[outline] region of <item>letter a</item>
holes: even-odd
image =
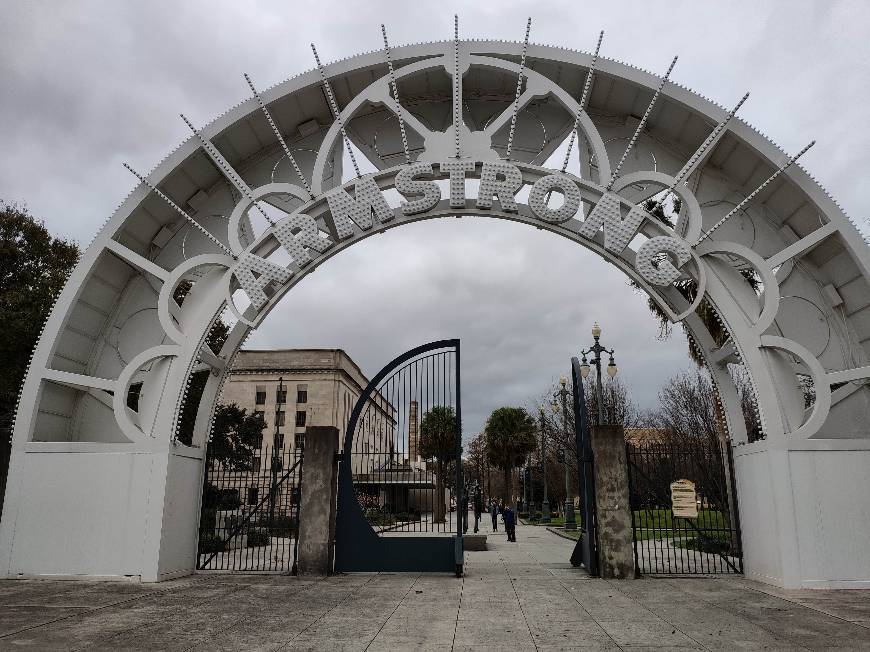
[[[268,297],[263,290],[274,283],[281,285],[289,281],[294,276],[292,272],[269,261],[246,251],[240,258],[233,272],[243,290],[248,296],[256,310],[260,310],[268,301]]]

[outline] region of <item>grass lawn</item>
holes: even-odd
[[[686,523],[686,519],[674,518],[670,509],[635,510],[633,514],[637,540],[654,540],[679,537],[692,538],[697,535],[697,531],[690,524]],[[701,509],[697,519],[692,519],[695,526],[708,538],[718,540],[722,538],[721,532],[728,529],[727,521],[723,513],[717,510],[705,510]],[[520,522],[526,525],[545,526],[560,528],[564,528],[564,520],[562,516],[552,517],[549,523],[521,519]],[[580,528],[579,514],[574,515]],[[566,533],[571,534],[571,530]]]
[[[633,515],[637,539],[642,540],[673,538],[677,535],[688,536],[697,535],[697,529],[713,539],[722,536],[717,533],[728,529],[728,523],[721,511],[715,510],[699,510],[698,518],[690,520],[694,523],[694,528],[686,521],[689,519],[674,518],[670,509],[649,509],[645,510],[636,510]]]

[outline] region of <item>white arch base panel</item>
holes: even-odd
[[[217,395],[244,337],[296,283],[330,257],[365,238],[419,219],[475,214],[519,221],[575,241],[621,269],[695,337],[715,382],[734,455],[746,575],[782,587],[870,587],[870,388],[870,258],[865,241],[829,195],[774,144],[726,110],[670,81],[606,58],[550,47],[512,43],[487,40],[417,44],[392,50],[397,99],[384,51],[360,55],[323,68],[332,88],[325,93],[320,71],[306,72],[240,104],[193,135],[146,177],[107,222],[74,270],[44,329],[23,386],[13,433],[13,452],[0,531],[0,575],[10,577],[112,578],[157,581],[194,572],[205,447]],[[176,441],[176,424],[191,371],[211,368],[190,448]],[[750,443],[730,365],[741,363],[749,380],[763,439]],[[206,333],[227,305],[241,317],[220,352],[205,346]],[[681,198],[682,210],[669,225],[653,217],[641,203],[663,191]],[[719,347],[694,311],[703,297],[717,311],[731,339]],[[342,174],[343,155],[364,157],[375,172],[359,177]],[[691,305],[673,284],[675,274],[700,288]],[[572,146],[561,170],[544,167],[564,142]],[[181,279],[195,283],[181,306],[170,297]],[[811,379],[816,403],[805,410],[801,379]],[[131,384],[142,383],[137,412],[126,407]],[[553,187],[567,198],[560,210],[545,201]],[[749,267],[764,288],[757,292],[743,277]],[[246,311],[235,306],[240,293],[254,302]]]

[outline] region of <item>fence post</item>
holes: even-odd
[[[592,426],[591,441],[595,463],[595,489],[599,555],[599,572],[601,578],[630,579],[635,577],[634,551],[632,529],[632,515],[630,503],[624,430],[620,425]]]
[[[297,567],[300,575],[326,575],[331,573],[334,559],[337,477],[337,454],[339,430],[331,426],[311,426],[306,429],[304,457],[302,468],[300,514]]]

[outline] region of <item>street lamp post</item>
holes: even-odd
[[[541,460],[543,480],[543,491],[542,512],[541,523],[550,523],[551,519],[550,507],[548,500],[547,468],[546,445],[546,430],[544,408],[543,404],[539,407],[542,443],[541,450]]]
[[[530,506],[528,510],[530,518],[535,511],[534,483],[533,482],[533,469],[531,463],[531,455],[527,459],[527,466],[526,470],[527,474],[527,481],[530,486],[530,494],[529,498],[530,502]]]
[[[281,425],[279,421],[279,416],[282,412],[281,408],[286,401],[284,393],[283,377],[280,377],[276,395],[275,432],[270,463],[271,483],[269,498],[269,526],[272,527],[274,523],[275,511],[278,489],[278,473],[282,470],[282,462],[278,450],[278,446],[281,436]]]
[[[576,530],[577,526],[572,497],[570,493],[570,482],[567,449],[563,449],[562,459],[564,466],[565,494],[564,512],[564,530]],[[560,379],[561,389],[555,394],[561,398],[561,403],[563,430],[563,440],[567,445],[568,439],[567,406],[567,399],[568,391],[566,387],[567,383],[567,378],[563,375]]]
[[[522,470],[523,495],[522,502],[522,509],[518,510],[529,512],[528,497],[528,486],[529,482],[528,473],[528,466],[529,456],[527,455],[526,465]]]
[[[590,369],[590,365],[586,357],[589,354],[595,354],[590,363],[595,365],[597,374],[596,379],[596,391],[598,419],[598,425],[605,425],[606,418],[605,415],[601,365],[602,361],[601,354],[605,353],[609,354],[609,361],[606,371],[610,379],[614,378],[617,373],[617,369],[614,359],[614,350],[603,347],[600,343],[601,328],[596,321],[592,329],[592,335],[594,339],[594,345],[585,351],[581,351],[582,358],[581,365],[581,373],[583,378],[589,377]]]

